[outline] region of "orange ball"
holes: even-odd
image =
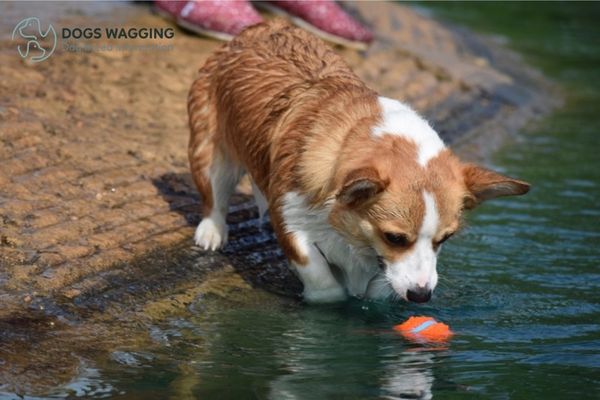
[[[437,321],[433,317],[419,316],[413,316],[403,323],[393,327],[393,329],[401,333],[405,337],[411,340],[422,342],[426,341],[433,342],[447,342],[453,334],[448,325]]]

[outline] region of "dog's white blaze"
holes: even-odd
[[[428,192],[424,190],[423,195],[425,208],[425,212],[421,228],[419,234],[419,238],[428,238],[429,241],[436,233],[438,228],[439,220],[439,216],[437,208],[434,197]]]
[[[424,190],[423,195],[425,210],[423,219],[416,242],[413,247],[407,255],[399,261],[389,265],[386,272],[387,276],[395,290],[401,295],[405,295],[407,290],[415,288],[416,286],[427,287],[432,290],[436,287],[438,277],[436,269],[437,257],[436,253],[433,249],[432,240],[436,233],[439,223],[439,216],[436,204],[433,195]]]
[[[446,147],[437,133],[431,127],[426,120],[421,117],[411,108],[396,100],[383,97],[379,97],[378,101],[382,111],[383,117],[383,121],[373,129],[373,135],[378,137],[386,134],[397,135],[413,141],[417,145],[418,151],[418,162],[421,166],[425,166],[429,160],[433,158]]]

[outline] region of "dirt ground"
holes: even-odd
[[[194,226],[199,220],[199,199],[190,182],[186,155],[187,137],[186,92],[204,58],[220,44],[175,28],[175,38],[157,41],[173,47],[167,51],[113,51],[75,52],[62,48],[61,39],[52,57],[35,65],[21,59],[9,34],[17,22],[34,12],[57,27],[80,26],[168,27],[173,25],[152,13],[149,5],[74,3],[0,3],[0,135],[0,362],[0,382],[10,382],[11,391],[38,392],[68,379],[76,369],[76,353],[93,339],[97,348],[111,347],[118,336],[145,343],[143,335],[132,339],[128,327],[182,306],[212,275],[240,285],[237,273],[254,286],[263,286],[275,292],[298,293],[298,282],[283,272],[280,258],[272,242],[267,252],[262,244],[251,240],[254,230],[232,229],[232,247],[223,253],[205,253],[191,247]],[[407,101],[431,120],[446,141],[455,145],[467,158],[482,157],[533,118],[547,112],[558,101],[545,93],[548,87],[537,73],[529,69],[512,53],[484,39],[445,26],[406,7],[388,3],[352,3],[352,9],[377,31],[377,40],[367,52],[338,49],[363,79],[384,95]],[[239,225],[257,215],[245,195],[238,195],[230,221]],[[41,381],[37,373],[45,368],[49,359],[62,360],[53,366],[58,372]],[[68,333],[61,336],[62,348],[51,333],[59,328]],[[119,40],[98,39],[93,43],[120,45]],[[30,346],[32,332],[39,336],[36,346]],[[126,42],[131,45],[148,43],[139,39]],[[116,331],[111,324],[128,320]],[[111,341],[104,334],[110,330]]]

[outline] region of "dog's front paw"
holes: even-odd
[[[311,303],[330,303],[343,301],[347,299],[347,294],[343,287],[339,286],[334,286],[332,287],[316,289],[305,289],[303,295],[305,301]]]
[[[194,240],[196,244],[206,250],[216,250],[225,246],[228,238],[227,226],[225,222],[216,221],[209,217],[203,219],[196,229]]]

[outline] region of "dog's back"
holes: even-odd
[[[193,174],[209,165],[214,146],[226,146],[225,150],[251,173],[262,191],[267,191],[267,181],[274,155],[271,150],[285,132],[277,127],[301,114],[305,116],[312,114],[310,109],[322,110],[335,94],[347,91],[350,86],[370,92],[342,59],[329,47],[314,36],[281,20],[275,20],[249,28],[210,57],[202,68],[191,90],[188,105],[189,109],[191,133],[189,153]]]

